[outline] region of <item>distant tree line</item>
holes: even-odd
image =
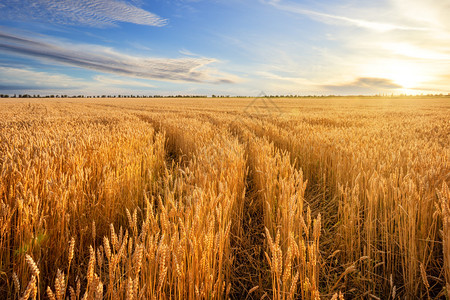
[[[6,94],[0,94],[0,98],[208,98],[208,95],[139,95],[95,95],[91,96],[81,95],[44,95],[44,96],[33,94],[34,95],[26,94],[16,94],[12,95]],[[391,97],[395,98],[398,97],[446,97],[450,96],[450,93],[446,94],[441,93],[439,94],[422,94],[418,95],[396,94],[380,94],[382,93],[374,95],[348,95],[344,96],[340,95],[310,95],[306,96],[298,95],[270,95],[258,96],[258,98],[324,98],[347,97],[345,98],[354,97],[370,98],[373,97],[384,97],[382,98]],[[214,98],[228,98],[232,97],[239,98],[256,98],[253,96],[240,96],[220,95],[216,95],[214,94],[209,97]]]
[[[83,98],[86,96],[80,95],[73,96],[63,95],[47,95],[43,96],[34,94],[35,95],[25,94],[16,94],[12,95],[4,94],[0,94],[0,98],[70,98]]]

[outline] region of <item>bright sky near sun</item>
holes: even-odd
[[[81,94],[90,95],[109,94],[162,95],[185,94],[208,95],[214,94],[235,95],[279,94],[314,95],[446,93],[450,92],[450,0],[384,0],[378,1],[332,0],[208,0],[0,0],[0,94],[26,93],[31,94]]]

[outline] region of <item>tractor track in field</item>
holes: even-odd
[[[264,225],[263,204],[253,183],[251,171],[248,171],[246,179],[246,192],[244,200],[243,213],[243,220],[241,220],[242,232],[242,236],[233,236],[231,243],[235,258],[233,272],[233,291],[231,297],[234,299],[242,299],[243,296],[247,299],[259,299],[264,296],[266,287],[268,286],[269,271],[264,252],[264,242],[265,238],[264,229]]]

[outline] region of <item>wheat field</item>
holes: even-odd
[[[450,98],[355,98],[313,98],[119,99],[4,99],[0,105],[0,299],[388,299],[450,299]]]

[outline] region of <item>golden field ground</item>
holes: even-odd
[[[450,297],[450,165],[450,98],[373,98],[238,99],[216,98],[212,99],[3,99],[0,106],[0,299],[261,299],[438,299]]]

